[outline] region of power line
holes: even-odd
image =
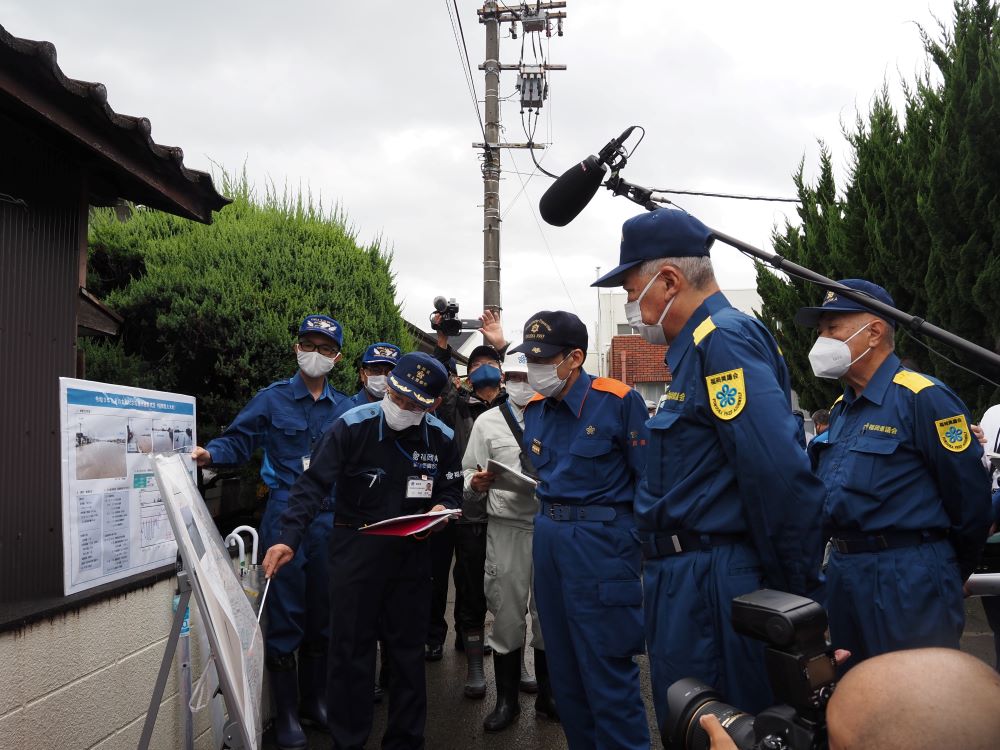
[[[463,68],[463,72],[472,100],[477,120],[485,142],[487,136],[475,90],[475,86],[463,28],[457,6],[457,0],[445,1],[445,5],[448,13],[460,59],[460,64]]]
[[[562,274],[545,236],[544,232],[533,205],[531,201],[527,202],[544,245],[551,260],[554,268],[566,295],[575,314],[579,315],[574,300],[570,293]],[[527,183],[520,176],[520,172],[515,172],[522,186],[522,193],[526,190]],[[511,159],[517,167],[516,162],[514,158],[513,151],[511,151]]]

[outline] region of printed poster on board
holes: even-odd
[[[60,377],[62,453],[64,588],[66,595],[175,563],[177,548],[156,481],[152,453],[190,452],[196,444],[195,399],[190,396]],[[189,462],[192,476],[196,468]]]

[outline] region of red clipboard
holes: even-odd
[[[442,511],[433,511],[422,514],[409,515],[392,518],[361,527],[359,531],[366,534],[390,536],[410,536],[427,532],[451,519],[461,515],[461,510],[455,509],[447,509]]]

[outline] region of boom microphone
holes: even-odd
[[[617,138],[613,139],[600,151],[598,156],[592,155],[563,173],[545,192],[538,203],[541,217],[548,223],[555,226],[565,226],[579,215],[596,193],[602,182],[608,166],[615,168],[621,166],[615,159],[624,142],[631,134],[636,126],[631,126]]]
[[[596,156],[590,155],[583,161],[566,171],[546,190],[539,202],[539,210],[542,217],[549,224],[561,227],[571,222],[586,206],[598,191],[607,169]]]

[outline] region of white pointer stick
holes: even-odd
[[[263,612],[267,595],[271,581],[271,579],[267,578],[265,583],[265,587],[261,601],[260,607],[258,611],[257,619],[258,625]]]

